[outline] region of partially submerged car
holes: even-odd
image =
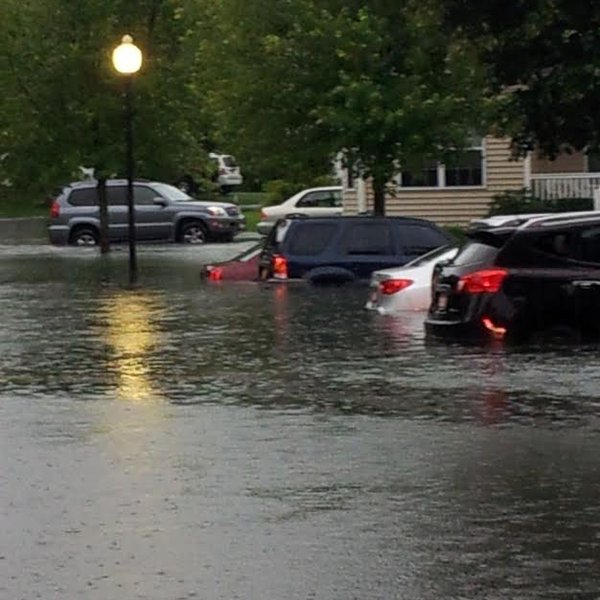
[[[433,250],[401,267],[397,267],[376,271],[372,274],[370,285],[371,290],[365,308],[383,314],[391,314],[403,311],[422,311],[427,310],[431,302],[431,284],[434,267],[452,259],[458,252],[458,246],[443,246]]]
[[[590,341],[600,341],[600,212],[553,213],[529,218],[522,223],[475,229],[469,233],[469,240],[452,261],[434,272],[432,301],[425,322],[427,336],[479,339],[501,338],[512,341],[559,339]]]
[[[232,259],[219,263],[206,265],[201,268],[201,277],[213,282],[224,281],[249,281],[256,280],[258,276],[259,260],[262,249],[262,244],[260,243],[252,246]]]
[[[312,283],[340,284],[353,282],[368,281],[373,271],[402,265],[436,248],[453,242],[451,236],[432,222],[421,219],[405,217],[340,216],[336,217],[298,217],[280,220],[265,241],[259,264],[261,279],[270,279],[281,282],[294,281],[308,281]]]

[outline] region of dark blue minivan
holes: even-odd
[[[402,265],[436,248],[453,242],[450,235],[430,221],[407,217],[379,217],[355,216],[286,218],[279,221],[266,239],[259,263],[259,279],[292,280],[307,280],[313,283],[343,283],[357,281],[368,281],[373,271]]]

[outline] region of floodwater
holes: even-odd
[[[190,248],[175,245],[139,246],[139,287],[127,286],[127,248],[117,247],[104,258],[94,249],[55,248],[19,229],[4,234],[0,251],[0,599],[237,599],[286,600],[595,599],[600,598],[600,365],[597,348],[483,348],[425,344],[420,313],[388,318],[363,311],[366,288],[318,288],[249,283],[210,284],[199,279],[199,265],[235,255],[251,242]]]

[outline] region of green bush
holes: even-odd
[[[266,194],[267,205],[274,205],[278,204],[306,187],[300,183],[296,183],[283,180],[272,180],[264,184],[264,190]]]
[[[533,213],[557,212],[593,210],[593,200],[589,198],[571,198],[543,199],[533,196],[529,190],[522,189],[515,191],[507,191],[494,196],[487,216],[518,214]]]

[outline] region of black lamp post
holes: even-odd
[[[118,72],[124,76],[125,90],[125,131],[127,190],[128,218],[129,258],[129,278],[130,284],[135,284],[137,280],[137,267],[135,221],[135,215],[133,191],[134,164],[133,153],[133,134],[132,83],[133,77],[140,69],[142,62],[142,54],[139,48],[133,44],[132,36],[124,35],[120,45],[114,49],[112,56],[113,65]]]

